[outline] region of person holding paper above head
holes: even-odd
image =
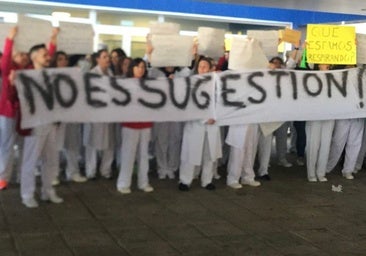
[[[113,161],[114,153],[115,134],[114,127],[114,123],[91,123],[84,125],[84,143],[85,147],[86,175],[88,179],[95,179],[97,170],[97,152],[101,150],[102,156],[100,170],[101,176],[107,179],[112,178],[112,174],[111,167]],[[110,58],[107,49],[102,49],[97,52],[96,57],[97,65],[89,72],[95,73],[102,76],[114,76],[110,68]]]
[[[16,88],[10,85],[9,75],[12,70],[18,70],[28,68],[30,68],[29,58],[27,53],[19,52],[13,52],[13,46],[17,31],[17,27],[11,28],[5,41],[1,64],[2,86],[0,100],[0,190],[7,188],[9,179],[10,179],[12,172],[14,151],[13,153],[13,148],[16,138],[16,134],[15,130],[16,122],[17,105],[11,103],[16,101]]]
[[[35,179],[34,170],[38,161],[41,160],[41,174],[42,184],[41,199],[55,203],[62,203],[63,199],[58,196],[52,186],[52,181],[59,167],[58,154],[56,146],[56,136],[57,124],[46,124],[34,128],[30,136],[26,136],[24,140],[24,146],[22,163],[21,168],[21,191],[22,203],[27,207],[31,208],[38,207],[38,202],[34,199],[36,181]],[[44,44],[43,44],[33,46],[30,50],[30,57],[35,69],[43,69],[49,67],[50,61],[50,55]]]
[[[211,118],[207,120],[190,121],[186,122],[184,128],[181,155],[181,160],[179,176],[180,183],[178,188],[182,191],[188,191],[194,177],[195,168],[202,168],[201,177],[201,186],[209,190],[214,190],[216,186],[212,183],[213,175],[213,168],[216,167],[215,163],[217,159],[221,157],[222,154],[221,149],[221,144],[220,131],[219,127],[215,124],[215,120]],[[199,60],[195,70],[195,74],[202,75],[210,72],[212,68],[212,59],[205,57]]]
[[[117,183],[117,189],[120,193],[125,194],[131,193],[131,182],[135,160],[137,156],[138,171],[137,178],[138,188],[145,192],[151,192],[155,189],[149,184],[148,174],[149,166],[149,161],[148,148],[151,134],[152,122],[145,122],[125,122],[121,124],[122,128],[121,133],[122,140],[121,151],[121,165]],[[128,78],[132,78],[143,79],[147,77],[147,69],[145,61],[141,58],[136,58],[131,63],[127,75]]]
[[[326,174],[328,157],[329,155],[332,136],[335,120],[321,120],[317,121],[306,121],[306,147],[307,169],[308,182],[316,182],[318,181],[323,182],[327,182]],[[319,64],[315,66],[315,70],[326,71],[330,69],[330,64]]]

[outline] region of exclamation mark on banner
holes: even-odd
[[[358,79],[358,92],[360,99],[360,108],[363,108],[364,107],[363,96],[364,96],[363,93],[363,76],[365,69],[365,67],[364,67],[360,69],[359,68]]]

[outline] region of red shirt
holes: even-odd
[[[126,123],[121,123],[121,126],[130,128],[135,129],[142,129],[151,128],[153,127],[153,123],[151,122],[124,122]]]

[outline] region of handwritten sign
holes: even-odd
[[[360,64],[366,64],[366,34],[357,34],[357,63]]]
[[[161,67],[174,66],[181,67],[190,66],[192,61],[193,39],[191,36],[169,35],[153,35],[151,39],[153,50],[151,57],[151,66],[156,67]]]
[[[198,30],[198,54],[210,57],[216,59],[217,59],[223,56],[224,52],[225,34],[225,30],[212,28],[208,27],[199,27]]]
[[[281,37],[282,41],[287,42],[293,44],[298,44],[300,42],[301,38],[301,31],[289,29],[290,28],[286,28],[281,34]]]
[[[252,38],[238,37],[233,37],[232,41],[228,68],[232,70],[252,69],[259,68],[267,68],[269,63],[264,53],[257,40]]]
[[[247,32],[247,36],[251,38],[254,38],[258,40],[262,49],[267,57],[270,58],[276,56],[278,56],[278,44],[279,34],[277,30],[270,30],[266,31],[262,30],[248,30]]]
[[[155,35],[178,35],[180,31],[180,24],[175,23],[161,22],[153,22],[151,23],[150,24],[150,34]]]
[[[356,64],[357,57],[356,52],[356,39],[355,28],[351,26],[322,25],[317,25],[309,24],[307,27],[307,59],[309,63],[330,64]]]
[[[20,15],[18,17],[18,31],[15,40],[15,46],[14,48],[18,51],[28,52],[31,47],[37,44],[45,43],[49,43],[52,32],[52,26],[51,22],[44,20],[29,17]]]
[[[61,22],[60,20],[59,25],[60,31],[58,37],[58,49],[64,51],[68,54],[89,54],[93,52],[93,41],[94,33],[93,28],[91,24],[87,24],[66,22]]]

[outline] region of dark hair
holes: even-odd
[[[101,49],[97,51],[95,56],[96,58],[100,58],[101,54],[104,52],[106,52],[108,55],[108,50],[106,49]]]
[[[68,59],[68,55],[63,51],[57,51],[54,55],[51,61],[50,67],[57,67],[57,60],[58,56],[62,56],[61,55],[66,57],[66,59]]]
[[[46,49],[46,45],[44,44],[38,44],[33,46],[32,46],[29,51],[29,56],[30,56],[35,52],[43,48],[44,49]]]
[[[201,61],[206,61],[209,65],[210,70],[212,69],[213,65],[213,59],[209,57],[207,57],[201,56],[197,62],[197,63],[194,69],[194,74],[198,74],[198,70],[199,64]]]
[[[146,78],[147,76],[147,66],[145,61],[141,58],[136,58],[132,60],[130,64],[127,72],[126,77],[130,78],[134,77],[133,70],[133,68],[137,66],[141,63],[144,63],[145,67],[145,72],[143,76],[143,78]]]
[[[123,58],[127,57],[127,56],[123,49],[121,48],[116,48],[112,50],[111,53],[112,54],[114,52],[116,52],[118,56],[118,57]]]
[[[281,65],[284,65],[284,62],[282,58],[278,57],[275,57],[271,58],[269,62],[272,63],[277,60],[278,61],[279,61]]]

